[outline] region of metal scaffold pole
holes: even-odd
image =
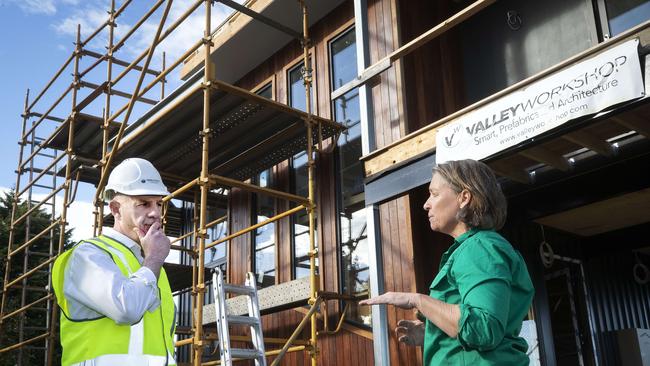
[[[196,249],[198,245],[199,219],[200,215],[198,203],[200,198],[200,193],[195,190],[193,200],[193,234],[191,238],[190,247],[193,250],[190,252],[192,267],[192,291],[190,300],[191,318],[191,339],[194,343],[194,336],[196,333],[196,328],[195,315],[198,307],[197,302],[198,284],[197,275],[198,277],[197,258],[197,253]],[[194,358],[195,351],[194,347],[190,347],[190,359],[193,360]]]
[[[205,0],[205,25],[203,41],[204,53],[204,73],[202,86],[203,88],[203,123],[201,132],[202,142],[202,147],[201,170],[199,182],[200,188],[200,198],[199,229],[197,234],[198,240],[198,247],[195,247],[197,259],[196,263],[198,272],[196,277],[197,283],[196,290],[197,294],[196,299],[196,312],[193,344],[194,352],[194,366],[201,366],[204,343],[203,336],[203,307],[206,288],[204,275],[205,261],[205,245],[207,234],[207,198],[210,187],[208,164],[209,158],[210,116],[210,106],[211,84],[213,74],[211,66],[210,56],[210,52],[212,44],[211,27],[211,0]]]
[[[157,45],[162,41],[163,36],[161,36],[162,30],[172,5],[173,1],[169,0],[160,19],[158,26],[151,45],[143,54],[146,54],[146,58],[133,92],[129,101],[121,110],[110,116],[107,122],[109,124],[114,121],[117,116],[126,111],[124,119],[121,123],[113,144],[111,151],[108,155],[108,157],[104,156],[100,162],[102,166],[100,179],[97,188],[94,199],[95,203],[99,201],[108,177],[109,170],[114,158],[117,154],[119,146],[135,104],[139,97],[149,90],[149,87],[146,87],[141,91],[142,84],[149,68],[149,66]],[[132,63],[121,73],[123,75],[134,67],[136,63]],[[114,84],[118,82],[109,80],[108,84]],[[162,72],[157,78],[163,77]],[[124,38],[120,41],[120,45],[124,40]]]
[[[65,152],[67,155],[67,162],[65,171],[64,194],[60,219],[59,235],[57,255],[63,252],[67,221],[67,215],[68,203],[70,196],[72,165],[74,154],[74,132],[75,120],[78,114],[77,107],[77,97],[79,86],[79,63],[82,55],[81,36],[81,26],[77,24],[77,32],[74,55],[75,54],[73,78],[72,102],[68,134],[67,147]],[[53,345],[56,338],[55,330],[57,322],[58,304],[54,301],[51,311],[51,320],[49,332],[49,343]],[[53,348],[48,351],[48,365],[52,364]]]
[[[14,197],[12,204],[11,223],[9,234],[5,270],[3,282],[2,295],[0,306],[0,345],[2,341],[2,335],[6,333],[2,331],[2,327],[5,320],[5,310],[9,288],[7,284],[9,281],[11,269],[11,254],[13,247],[15,232],[16,229],[13,224],[14,223],[19,197],[21,177],[21,172],[23,161],[24,148],[26,144],[25,134],[27,122],[29,118],[29,89],[28,89],[25,96],[24,110],[23,117],[21,137],[18,160],[18,166],[16,175],[16,179]]]
[[[110,129],[110,124],[109,117],[111,114],[111,105],[112,85],[110,81],[112,77],[114,53],[113,45],[114,41],[114,29],[116,25],[115,10],[115,0],[111,0],[111,6],[109,14],[109,19],[107,23],[109,28],[108,30],[107,61],[106,80],[109,81],[106,85],[105,107],[104,108],[102,128],[102,159],[105,159],[108,151],[108,144]],[[94,235],[100,235],[102,231],[104,212],[104,204],[102,199],[94,201],[95,209],[95,220]]]
[[[317,251],[315,245],[315,216],[316,212],[315,195],[315,167],[313,141],[313,124],[311,99],[312,71],[310,63],[309,50],[310,45],[308,15],[306,6],[303,0],[299,1],[301,7],[303,19],[303,37],[302,41],[303,51],[303,66],[304,70],[303,74],[305,90],[307,121],[305,121],[307,130],[306,134],[308,175],[308,197],[309,205],[308,210],[309,232],[309,252],[310,274],[310,293],[309,306],[315,306],[317,298],[318,285],[316,274],[315,262],[317,255]],[[311,316],[310,343],[310,357],[312,366],[316,366],[318,361],[317,326],[317,315],[314,311]]]

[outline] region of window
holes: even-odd
[[[331,70],[332,76],[332,89],[335,90],[342,86],[357,76],[356,46],[354,29],[350,29],[330,43],[330,47],[332,68]]]
[[[221,243],[205,250],[205,267],[214,268],[218,266],[221,266],[225,276],[226,262],[226,243]],[[212,226],[207,229],[208,237],[205,243],[209,243],[220,239],[228,235],[228,223],[226,219]],[[215,216],[208,215],[208,222],[210,222],[219,218]],[[219,217],[223,217],[224,213]]]
[[[310,276],[309,241],[309,217],[306,210],[302,210],[291,216],[292,244],[293,262],[292,260],[293,270],[293,278],[295,279]],[[308,197],[308,176],[307,155],[304,151],[297,154],[290,160],[291,170],[291,191],[295,194],[304,197]],[[318,258],[316,258],[316,274],[318,274]],[[315,247],[317,247],[317,237],[315,234]],[[292,202],[292,207],[297,206]]]
[[[650,0],[607,0],[606,2],[607,16],[610,29],[610,36],[615,36],[625,31],[650,19]]]
[[[255,273],[258,287],[267,287],[275,284],[275,254],[276,250],[275,245],[275,223],[270,223],[255,230],[255,234],[253,238],[254,254],[253,272]],[[275,216],[275,200],[271,197],[259,194],[253,195],[253,223],[259,223]],[[255,177],[255,183],[262,187],[272,187],[272,168],[264,171]]]
[[[338,186],[337,193],[337,205],[339,213],[339,233],[341,273],[341,288],[343,293],[351,295],[359,299],[367,298],[370,292],[369,275],[369,250],[368,246],[363,177],[363,166],[359,159],[362,155],[360,113],[358,89],[354,89],[333,101],[334,119],[348,128],[338,140],[337,157]],[[331,79],[332,90],[339,88],[357,76],[356,68],[357,62],[355,35],[355,29],[351,28],[330,42],[329,49],[332,80]],[[349,320],[367,325],[371,325],[370,307],[360,307],[351,302],[347,316]]]
[[[255,92],[257,94],[268,99],[273,99],[273,92],[272,85],[274,85],[270,82],[259,89]]]
[[[288,97],[289,105],[294,108],[298,109],[302,111],[306,111],[306,103],[305,88],[303,78],[304,63],[300,62],[288,71],[289,88],[288,89],[289,94]],[[313,81],[311,87],[311,105],[313,108],[314,102],[314,85]],[[309,63],[311,64],[311,59],[309,59]]]
[[[298,278],[310,276],[309,244],[309,219],[307,211],[303,210],[290,216],[292,234],[291,234],[293,278]],[[288,103],[292,107],[306,112],[306,101],[304,81],[303,77],[304,63],[299,62],[287,72],[287,77],[289,82],[288,89]],[[291,192],[299,196],[308,197],[308,176],[307,155],[305,150],[293,156],[290,160],[291,182]],[[314,85],[312,81],[311,90],[311,105],[314,106]],[[316,266],[318,274],[318,259],[316,259]],[[295,207],[295,203],[291,203],[291,207]],[[308,62],[311,64],[311,57]],[[314,246],[317,247],[316,241]]]
[[[275,284],[275,270],[276,266],[275,255],[276,250],[275,245],[275,223],[271,223],[255,230],[255,234],[253,238],[253,247],[254,253],[253,272],[255,273],[258,287],[267,287]],[[254,224],[262,222],[274,216],[276,211],[275,206],[275,200],[271,197],[259,194],[254,194],[252,203],[253,207],[253,214],[252,221]],[[253,183],[263,187],[269,187],[273,185],[273,169],[267,169],[253,178]],[[253,91],[257,94],[268,99],[273,99],[273,82],[269,82]]]

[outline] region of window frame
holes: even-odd
[[[312,70],[311,101],[312,99],[311,112],[314,115],[318,115],[318,89],[317,76],[316,51],[314,47],[311,47],[308,52],[310,63]],[[290,73],[302,65],[304,65],[303,54],[290,61],[282,70],[283,75],[285,82],[286,89],[284,94],[286,105],[294,108],[291,103],[291,82]],[[296,279],[296,270],[297,266],[296,259],[295,236],[294,219],[292,214],[289,220],[289,242],[291,259],[290,264],[291,269],[290,278]],[[295,186],[294,181],[295,175],[293,161],[293,156],[288,160],[289,178],[289,186],[290,192],[295,192]],[[321,232],[319,226],[320,224],[317,220],[315,229],[316,233],[315,238],[317,245],[322,241],[319,233]],[[322,264],[321,252],[318,250],[318,265]]]
[[[276,76],[274,74],[261,82],[251,89],[251,92],[257,94],[268,87],[271,87],[271,100],[276,100]],[[274,284],[278,284],[278,272],[279,265],[278,250],[279,230],[277,222],[273,223],[274,231],[274,269],[275,273],[274,278]],[[256,258],[256,254],[258,250],[256,240],[256,229],[251,236],[251,269],[254,274],[257,275],[256,270],[257,263]],[[257,224],[258,214],[258,194],[252,192],[250,201],[251,209],[251,223]],[[275,166],[268,169],[271,180],[272,182],[276,177],[277,172]],[[253,184],[259,185],[259,175],[263,172],[261,172],[254,177],[250,177]],[[277,214],[278,206],[277,199],[273,198],[273,210],[275,214]]]
[[[337,245],[337,257],[336,259],[338,268],[337,272],[338,284],[338,291],[342,293],[344,286],[344,277],[343,273],[344,269],[343,256],[342,250],[343,246],[341,219],[341,212],[343,211],[342,202],[342,190],[340,152],[340,148],[337,141],[337,145],[334,151],[335,193],[335,221]],[[334,85],[333,58],[331,45],[351,30],[357,31],[354,19],[351,19],[335,31],[325,40],[327,53],[329,89],[330,93],[329,96],[330,118],[335,121],[336,104],[336,100],[343,97],[333,98],[331,96],[338,88],[334,90]],[[346,317],[346,323],[365,331],[372,329],[372,325],[367,325],[357,320]],[[339,308],[343,310],[343,301],[339,301]],[[366,240],[368,239],[366,233]]]
[[[262,81],[256,85],[251,90],[251,92],[259,95],[259,92],[266,88],[270,86],[271,87],[272,95],[271,100],[276,101],[277,98],[276,93],[276,76],[275,74],[271,76]]]
[[[279,228],[278,221],[272,223],[273,227],[274,242],[272,246],[274,247],[274,285],[279,284],[279,276],[278,272],[279,266],[278,248],[279,232]],[[256,277],[257,275],[257,268],[256,253],[261,250],[267,248],[258,249],[256,240],[257,234],[257,229],[252,231],[251,240],[251,270]],[[258,223],[258,197],[259,193],[251,193],[250,205],[251,203],[250,218],[251,222],[253,225]],[[276,178],[277,171],[275,166],[268,169],[271,182]],[[278,200],[272,196],[273,208],[274,216],[277,215],[278,207]],[[259,186],[259,175],[264,172],[264,171],[251,178],[251,183]],[[273,189],[273,184],[265,186]],[[258,287],[262,288],[260,285],[258,282]]]
[[[291,269],[290,278],[293,280],[303,277],[297,277],[297,272],[298,264],[296,261],[296,246],[295,217],[296,213],[289,216],[289,239],[291,260],[290,263]],[[296,194],[295,176],[296,177],[294,165],[294,159],[297,154],[288,159],[289,179],[289,189],[292,194]],[[318,225],[318,219],[315,224],[315,243],[317,248],[320,241]],[[318,251],[319,255],[316,265],[317,273],[320,274],[320,251]],[[306,150],[298,154],[304,154],[306,159]],[[306,234],[309,235],[308,228]]]
[[[310,47],[308,54],[312,70],[312,96],[313,104],[311,113],[318,116],[318,86],[317,79],[316,54],[315,47]],[[291,60],[282,70],[283,77],[285,78],[285,83],[286,89],[284,95],[286,105],[294,108],[291,104],[291,93],[289,72],[293,70],[301,64],[304,64],[302,53],[301,55]]]

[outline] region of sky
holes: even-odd
[[[0,131],[2,138],[0,145],[0,190],[4,191],[15,187],[21,129],[26,91],[30,88],[30,102],[40,92],[73,52],[77,25],[81,24],[81,35],[82,41],[107,19],[111,0],[0,0]],[[151,68],[160,70],[162,62],[162,51],[166,52],[166,64],[169,65],[201,38],[204,26],[204,7],[202,6],[158,47],[152,59]],[[74,229],[74,240],[80,240],[92,235],[92,199],[95,187],[81,183],[75,200],[68,212],[68,220]],[[155,33],[164,7],[164,3],[114,56],[130,62],[148,47]],[[115,39],[120,40],[155,2],[150,0],[134,0],[124,13],[118,18]],[[72,81],[73,68],[69,66],[41,99],[32,107],[32,112],[45,113]],[[175,0],[171,8],[166,25],[173,23],[195,1],[185,0]],[[103,30],[86,48],[99,53],[105,53],[108,39],[108,32]],[[106,79],[106,63],[102,62],[95,70],[88,73],[84,80],[97,85]],[[221,4],[213,5],[212,16],[212,29],[225,19],[232,11]],[[119,90],[132,93],[140,73],[132,72],[114,87]],[[72,102],[67,96],[51,114],[63,118],[69,116]],[[104,107],[104,97],[100,97],[83,111],[101,117]],[[166,90],[166,95],[181,84],[177,71],[170,75]],[[39,128],[42,137],[46,137],[56,126],[58,122],[43,122]],[[139,103],[128,121],[133,122],[151,106]],[[129,100],[114,96],[111,100],[113,113],[120,108]],[[81,60],[80,71],[90,66],[94,59],[85,55]],[[160,99],[160,87],[155,87],[145,96],[156,100]],[[34,188],[34,198],[45,197],[47,189]],[[79,93],[80,100],[90,92],[90,88],[83,88]],[[124,69],[116,66],[113,73],[114,77]],[[46,167],[45,159],[35,162]],[[59,195],[58,202],[59,211],[63,195]],[[51,184],[51,179],[42,178],[44,183]],[[116,8],[125,1],[116,0]],[[25,176],[20,185],[25,186],[27,180]],[[152,80],[150,76],[145,79],[145,84]]]

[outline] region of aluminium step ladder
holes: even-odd
[[[242,359],[255,360],[255,366],[266,366],[266,362],[264,345],[258,296],[255,277],[252,272],[247,272],[245,286],[225,284],[223,278],[222,272],[220,268],[216,268],[212,281],[218,333],[221,362],[222,365],[231,366],[234,359]],[[250,326],[253,349],[231,348],[230,343],[229,324],[241,324]],[[248,316],[227,315],[226,297],[226,293],[231,293],[248,296]]]

